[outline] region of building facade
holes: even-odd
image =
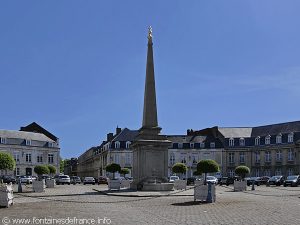
[[[17,176],[24,175],[36,175],[34,172],[34,167],[37,165],[51,165],[55,166],[58,173],[59,173],[60,150],[59,145],[59,139],[36,123],[33,123],[25,127],[21,127],[20,131],[4,130],[0,130],[0,151],[10,153],[14,158],[16,162],[16,167],[15,171],[1,171],[2,174],[8,174]]]

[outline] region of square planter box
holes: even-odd
[[[211,184],[209,185],[205,185],[197,184],[195,182],[194,193],[194,201],[198,200],[206,202],[211,203],[216,201],[216,198],[215,185]],[[209,191],[209,187],[210,185],[210,190]]]
[[[130,188],[130,180],[122,180],[121,183],[121,188]]]
[[[33,181],[32,185],[33,187],[33,191],[36,192],[44,192],[45,190],[45,181],[43,180],[41,181]]]
[[[234,181],[234,191],[246,191],[247,187],[247,182],[245,181]]]
[[[8,207],[12,205],[13,205],[13,188],[12,184],[8,184],[8,185],[3,184],[1,185],[0,186],[0,206],[3,207]]]
[[[186,189],[187,185],[187,184],[186,180],[175,180],[174,183],[174,188],[175,190],[179,190]]]
[[[47,179],[46,182],[46,187],[49,188],[54,188],[55,182],[55,180],[51,180]]]
[[[118,180],[109,180],[108,182],[108,186],[109,190],[113,190],[112,189],[116,190],[120,190],[121,184],[120,185],[120,180],[116,179]]]

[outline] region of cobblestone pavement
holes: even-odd
[[[300,187],[268,187],[262,186],[256,187],[256,191],[237,192],[233,192],[231,187],[223,187],[217,186],[217,203],[205,204],[193,201],[193,189],[182,192],[185,195],[156,197],[151,197],[151,193],[145,193],[145,197],[136,197],[120,196],[111,196],[103,195],[95,190],[104,190],[108,187],[100,185],[65,185],[63,186],[57,186],[53,189],[48,189],[43,193],[33,193],[29,192],[20,194],[15,193],[15,203],[11,208],[0,208],[0,219],[6,217],[2,224],[17,224],[12,220],[25,218],[30,219],[26,224],[47,224],[33,218],[48,218],[60,219],[73,218],[82,219],[72,224],[82,224],[83,219],[95,219],[94,224],[125,224],[161,224],[165,225],[174,224],[214,224],[221,225],[248,224],[254,225],[277,224],[300,225]],[[54,222],[49,224],[63,224]],[[10,219],[10,223],[7,223],[7,218]],[[85,221],[85,224],[92,221]]]

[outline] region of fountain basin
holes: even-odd
[[[174,186],[174,184],[172,183],[143,183],[142,191],[172,191]]]

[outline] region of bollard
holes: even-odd
[[[212,200],[211,185],[213,184],[209,183],[208,184],[208,192],[206,202],[208,203],[212,203],[213,201]]]
[[[18,193],[22,193],[22,185],[21,180],[19,180],[18,185]]]
[[[252,191],[255,190],[255,181],[253,179],[252,186],[252,190],[251,188]]]

